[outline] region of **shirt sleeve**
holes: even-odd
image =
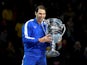
[[[31,37],[32,32],[31,25],[32,24],[29,24],[28,22],[26,23],[22,26],[22,39],[23,43],[29,43],[27,44],[31,43],[29,44],[35,44],[39,42],[38,38]]]

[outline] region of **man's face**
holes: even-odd
[[[35,12],[36,17],[39,23],[40,22],[46,17],[46,11],[43,9],[39,9],[38,12]]]

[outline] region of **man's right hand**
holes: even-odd
[[[49,34],[41,38],[39,38],[39,42],[46,42],[51,43],[52,42],[52,38],[51,34]]]

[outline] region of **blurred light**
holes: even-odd
[[[4,6],[5,4],[5,2],[3,0],[1,4]]]

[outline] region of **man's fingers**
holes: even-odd
[[[53,37],[52,36],[51,34],[49,34],[45,36],[49,37]]]

